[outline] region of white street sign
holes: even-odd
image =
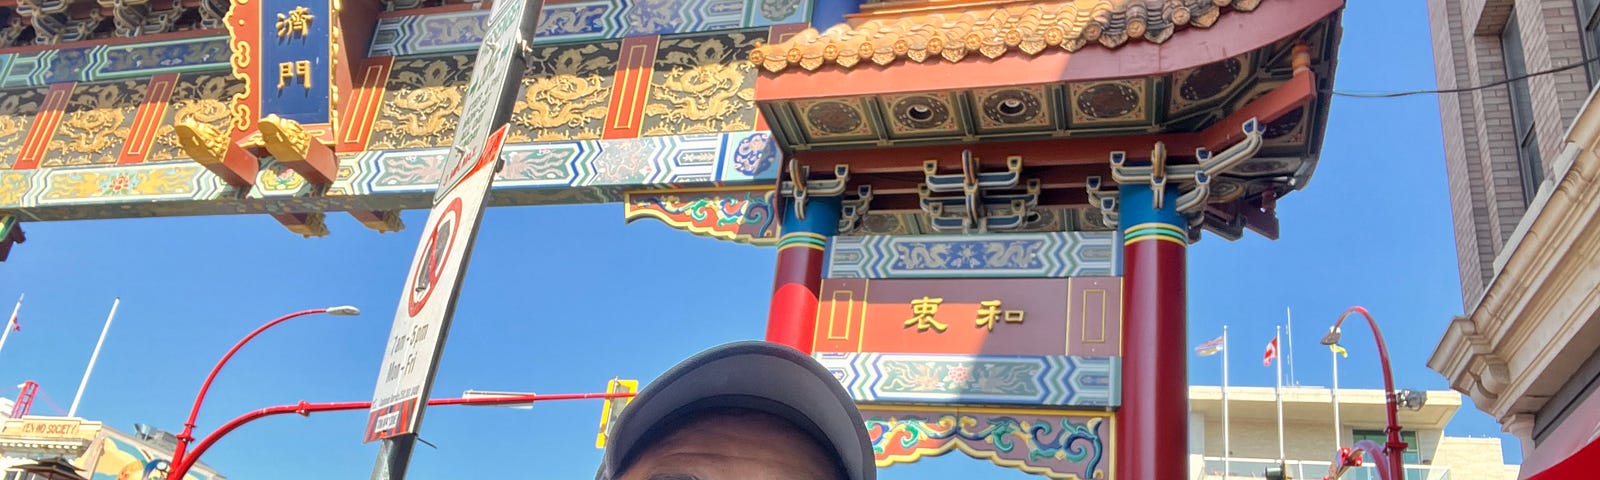
[[[485,25],[485,37],[476,57],[452,146],[442,166],[441,182],[435,196],[435,204],[439,202],[464,180],[470,160],[478,158],[486,143],[487,135],[497,127],[508,122],[525,64],[521,60],[524,43],[533,41],[533,32],[544,0],[525,1],[496,1]]]
[[[365,442],[416,433],[452,318],[461,283],[495,172],[495,167],[507,129],[502,125],[490,138],[484,153],[466,168],[463,182],[432,209],[405,283],[381,367],[369,414]]]

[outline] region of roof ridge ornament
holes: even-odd
[[[1048,0],[1026,5],[1005,4],[963,11],[940,9],[901,9],[858,15],[851,23],[836,25],[822,32],[810,27],[784,42],[759,45],[750,52],[750,61],[774,74],[796,66],[812,72],[830,63],[846,70],[867,61],[884,67],[902,58],[914,62],[939,61],[959,62],[975,53],[992,60],[1015,50],[1034,56],[1053,47],[1073,52],[1095,42],[1113,50],[1138,37],[1153,43],[1164,43],[1179,27],[1209,28],[1225,10],[1252,11],[1262,0]]]

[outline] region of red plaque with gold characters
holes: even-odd
[[[813,352],[856,352],[991,355],[1028,355],[1119,356],[1121,313],[1121,280],[1114,277],[1082,277],[1078,278],[1011,279],[831,279],[822,283]]]

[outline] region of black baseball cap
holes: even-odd
[[[706,409],[733,408],[752,410],[776,416],[789,422],[807,434],[839,463],[847,480],[875,480],[876,466],[867,430],[854,402],[837,379],[810,356],[788,346],[760,341],[745,341],[721,345],[699,353],[675,366],[642,390],[627,406],[611,429],[597,480],[612,480],[629,465],[642,450],[673,431],[680,421]]]

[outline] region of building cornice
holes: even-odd
[[[1600,307],[1600,273],[1591,268],[1600,257],[1600,183],[1596,179],[1600,166],[1600,108],[1592,95],[1585,109],[1578,116],[1567,135],[1568,147],[1554,162],[1551,176],[1545,182],[1496,262],[1495,275],[1469,314],[1452,320],[1427,365],[1447,378],[1453,388],[1470,396],[1477,406],[1507,425],[1515,415],[1532,412],[1546,401],[1551,380],[1571,372],[1546,372],[1556,360],[1575,355],[1588,356],[1600,342],[1591,336],[1577,334]]]

